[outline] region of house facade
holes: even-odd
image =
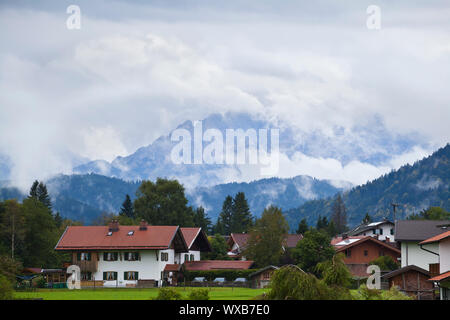
[[[81,281],[91,281],[98,282],[107,287],[129,287],[147,284],[158,286],[162,285],[163,274],[166,266],[177,264],[182,254],[189,254],[189,247],[184,238],[181,229],[177,226],[148,226],[144,220],[139,226],[119,226],[118,221],[114,221],[108,226],[68,226],[54,249],[72,253],[72,264],[79,266],[81,271]]]
[[[195,227],[182,227],[181,230],[183,236],[188,246],[188,252],[180,252],[175,255],[175,263],[180,265],[187,261],[197,261],[201,260],[201,252],[209,252],[212,250],[206,234],[201,228]]]
[[[363,236],[368,236],[375,237],[380,240],[383,241],[395,242],[395,224],[388,220],[382,220],[384,221],[372,222],[367,224],[363,224],[355,228],[348,233],[348,236],[356,236],[354,237]]]
[[[444,226],[450,225],[450,220],[399,220],[396,221],[395,234],[396,241],[400,243],[401,253],[401,267],[412,265],[414,265],[426,270],[430,270],[430,265],[435,265],[439,263],[439,244],[435,242],[427,244],[425,248],[426,250],[422,249],[419,243],[425,240],[445,232]]]
[[[438,256],[438,263],[431,267],[435,267],[433,271],[433,277],[429,280],[434,283],[439,287],[440,291],[440,296],[441,300],[450,300],[450,231],[447,231],[440,234],[425,240],[419,243],[422,250],[428,250],[428,247],[431,246],[435,247],[437,244],[438,248],[437,254]]]

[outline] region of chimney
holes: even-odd
[[[139,230],[147,230],[148,223],[143,219],[140,221],[140,225]]]
[[[342,236],[342,238],[343,240],[348,238],[348,234],[347,233],[343,233]]]
[[[119,224],[118,220],[112,220],[109,224],[109,231],[112,232],[117,232],[119,229]]]

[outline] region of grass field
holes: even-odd
[[[45,300],[147,300],[156,297],[158,293],[158,288],[143,289],[123,288],[103,288],[101,289],[83,289],[79,290],[59,289],[36,289],[36,291],[30,292],[15,292],[15,299],[36,299],[41,298]],[[231,288],[210,288],[210,292],[209,295],[211,300],[249,300],[269,290],[267,289]],[[184,287],[180,287],[175,289],[180,292],[185,299],[188,295],[194,288]]]

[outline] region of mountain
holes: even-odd
[[[396,219],[402,219],[413,213],[417,213],[430,206],[439,206],[450,211],[450,143],[445,146],[441,148],[428,157],[416,162],[412,165],[407,164],[396,170],[384,175],[379,178],[360,186],[355,187],[343,194],[343,199],[347,209],[348,222],[350,226],[359,224],[367,212],[376,219],[387,217],[393,219],[392,203],[399,204],[396,214]],[[333,203],[333,196],[328,198],[309,201],[297,208],[286,211],[285,214],[292,229],[295,229],[302,218],[306,218],[309,224],[314,225],[319,215],[330,217]]]
[[[274,178],[263,179],[247,183],[234,183],[222,184],[211,187],[199,187],[192,190],[187,190],[187,196],[190,203],[196,206],[203,206],[210,217],[215,221],[220,213],[222,208],[223,201],[227,195],[235,196],[237,192],[244,192],[248,201],[252,214],[259,217],[264,209],[271,204],[278,206],[285,210],[297,207],[309,200],[314,199],[318,199],[331,196],[343,190],[349,189],[353,185],[347,182],[339,181],[320,180],[307,176],[298,176],[286,179]]]
[[[353,161],[358,161],[376,166],[384,165],[395,156],[411,151],[416,146],[426,147],[422,138],[412,133],[402,135],[396,134],[386,129],[382,120],[376,117],[350,129],[339,127],[330,128],[326,131],[320,130],[307,131],[282,121],[265,119],[260,116],[234,112],[222,114],[212,114],[201,121],[203,134],[209,129],[219,131],[225,140],[227,129],[255,130],[258,134],[260,129],[279,129],[279,149],[281,155],[295,163],[295,156],[337,160],[343,166]],[[172,161],[171,152],[178,142],[171,140],[172,134],[178,130],[187,130],[192,140],[189,144],[193,150],[194,141],[194,122],[186,121],[166,135],[160,137],[150,144],[125,157],[118,157],[111,162],[103,160],[92,161],[78,166],[73,169],[74,173],[81,174],[94,173],[131,181],[149,179],[153,180],[159,177],[175,178],[190,187],[205,186],[212,186],[225,183],[257,180],[277,175],[264,176],[261,172],[261,165],[215,164],[177,164]],[[203,141],[204,147],[212,143]],[[194,158],[194,150],[189,160]],[[223,153],[225,153],[227,148],[223,147]],[[271,135],[268,130],[267,136]]]

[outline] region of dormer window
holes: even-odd
[[[134,231],[129,231],[128,234],[128,236],[132,236],[134,233]]]
[[[112,236],[112,231],[109,231],[107,234],[107,236]]]

